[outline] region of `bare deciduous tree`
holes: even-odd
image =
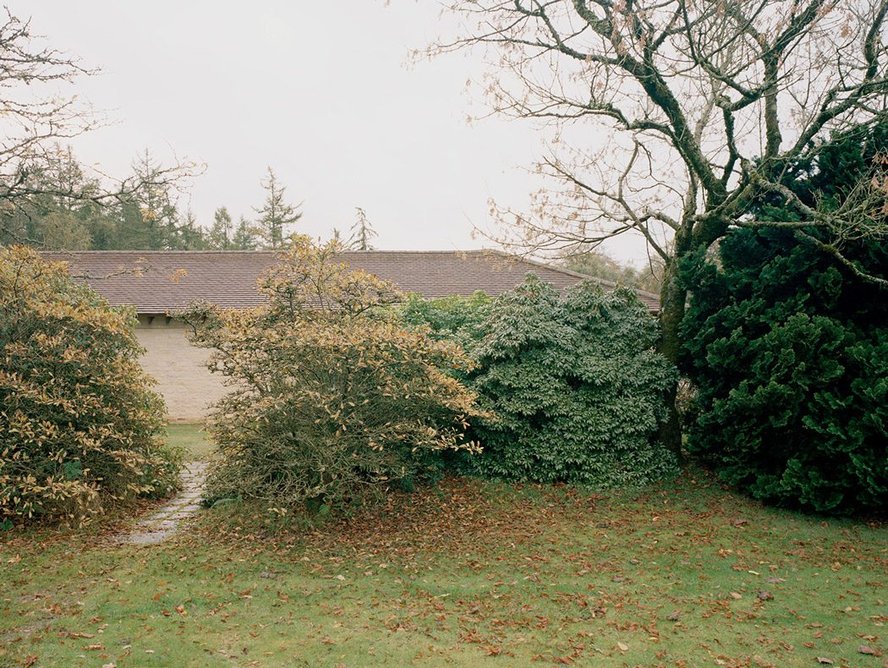
[[[841,240],[857,234],[885,235],[884,217],[873,225],[871,187],[866,184],[837,211],[804,203],[785,183],[792,164],[812,160],[837,131],[885,120],[888,77],[885,22],[888,0],[477,0],[449,3],[450,10],[459,14],[466,32],[452,42],[435,45],[431,53],[481,46],[495,57],[486,88],[495,112],[546,121],[552,130],[551,149],[538,168],[553,184],[536,194],[528,214],[496,208],[503,242],[539,252],[579,244],[591,248],[619,234],[638,233],[667,264],[661,298],[662,352],[674,361],[679,350],[678,327],[684,312],[687,291],[675,280],[677,259],[713,244],[735,225],[784,225],[818,244],[865,279],[888,284],[844,257]],[[779,195],[795,213],[791,220],[766,222],[751,216],[752,204],[768,193]],[[680,441],[677,420],[662,435],[675,448]]]
[[[147,180],[138,174],[122,179],[114,179],[98,171],[92,178],[67,180],[43,178],[65,159],[71,160],[70,149],[63,143],[103,125],[104,118],[80,100],[74,92],[64,93],[83,77],[94,75],[98,72],[81,64],[79,60],[55,49],[41,45],[42,40],[32,33],[30,23],[15,16],[7,9],[5,19],[0,19],[0,216],[28,214],[28,204],[36,198],[48,196],[61,201],[89,201],[101,205],[118,202],[147,188],[173,188],[199,171],[199,167],[190,161],[175,161],[173,165],[158,167]],[[25,242],[34,240],[22,238],[2,240]],[[3,226],[8,233],[14,226]]]

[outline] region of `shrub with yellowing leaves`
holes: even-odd
[[[176,485],[180,457],[162,444],[164,405],[136,360],[140,349],[134,333],[134,315],[112,308],[92,290],[71,280],[65,264],[46,262],[30,249],[14,247],[0,250],[0,521],[7,524],[30,520],[79,521],[137,497],[168,494]]]
[[[394,482],[410,485],[416,479],[435,474],[435,452],[473,448],[463,437],[468,418],[478,414],[474,395],[452,376],[453,369],[467,370],[472,363],[456,344],[432,340],[427,330],[406,328],[392,310],[383,307],[399,298],[392,285],[368,273],[353,270],[336,259],[340,247],[334,242],[315,248],[307,238],[296,237],[279,262],[259,283],[268,303],[250,311],[223,310],[210,305],[194,305],[182,316],[192,327],[192,342],[213,350],[210,367],[228,378],[233,391],[216,405],[209,427],[222,455],[209,477],[208,499],[234,497],[256,500],[275,510],[331,508],[363,496],[364,490],[379,490]]]

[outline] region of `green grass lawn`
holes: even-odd
[[[0,537],[0,666],[459,666],[583,665],[588,666],[817,666],[819,656],[841,666],[883,668],[888,650],[888,527],[813,518],[765,508],[726,491],[702,474],[692,473],[649,489],[597,495],[568,487],[510,486],[447,478],[435,489],[391,497],[386,505],[309,532],[264,536],[255,517],[238,523],[237,507],[226,506],[207,511],[195,526],[154,547],[115,547],[99,531],[33,531]],[[169,434],[196,440],[200,434],[176,427]],[[863,645],[882,657],[859,653]]]
[[[215,448],[201,425],[195,424],[167,424],[167,434],[171,442],[181,446],[186,450],[186,460],[206,460],[211,458]]]

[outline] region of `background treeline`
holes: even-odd
[[[665,268],[665,264],[659,256],[651,255],[649,261],[640,267],[635,267],[624,264],[612,258],[605,253],[594,249],[590,249],[587,245],[578,244],[570,248],[566,249],[562,255],[561,264],[570,270],[611,281],[619,285],[635,288],[658,294],[662,287]]]
[[[120,182],[124,185],[110,201],[99,177],[92,175],[80,164],[70,148],[57,145],[22,170],[22,186],[32,194],[7,202],[0,220],[0,244],[23,244],[44,249],[85,250],[248,250],[260,248],[280,248],[295,222],[302,216],[297,207],[286,202],[285,190],[270,167],[261,184],[265,193],[264,201],[252,211],[250,217],[242,215],[235,221],[225,206],[218,207],[209,226],[199,221],[189,207],[183,204],[184,182],[172,175],[147,151],[134,160],[130,172]],[[138,188],[125,188],[128,182],[140,184]]]

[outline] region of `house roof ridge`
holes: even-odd
[[[499,249],[488,249],[490,252],[502,255],[508,258],[519,259],[528,264],[564,274],[573,277],[581,279],[590,279],[594,280],[604,287],[614,288],[621,287],[628,287],[640,295],[659,300],[659,295],[645,290],[589,274],[579,272],[553,264],[551,264],[522,255],[514,255]]]
[[[263,299],[256,287],[257,278],[277,261],[281,250],[127,250],[42,251],[41,255],[67,262],[78,278],[88,282],[115,305],[134,305],[140,313],[158,312],[181,307],[195,300],[210,301],[224,307],[245,308],[261,303]],[[581,280],[590,280],[610,291],[615,283],[542,262],[498,248],[477,248],[466,250],[389,250],[343,251],[338,257],[353,267],[372,273],[392,282],[405,292],[417,292],[428,298],[433,298],[482,290],[494,296],[516,287],[530,271],[564,291]],[[635,290],[652,311],[657,309],[659,301],[656,295]],[[133,265],[134,272],[118,270]]]
[[[226,250],[218,249],[194,249],[190,250],[176,249],[103,249],[77,250],[51,250],[48,249],[39,251],[41,254],[52,255],[84,255],[88,254],[93,255],[122,254],[175,254],[190,255],[219,253],[232,254],[267,254],[280,252],[279,250],[263,249],[255,249],[251,250],[235,249]]]

